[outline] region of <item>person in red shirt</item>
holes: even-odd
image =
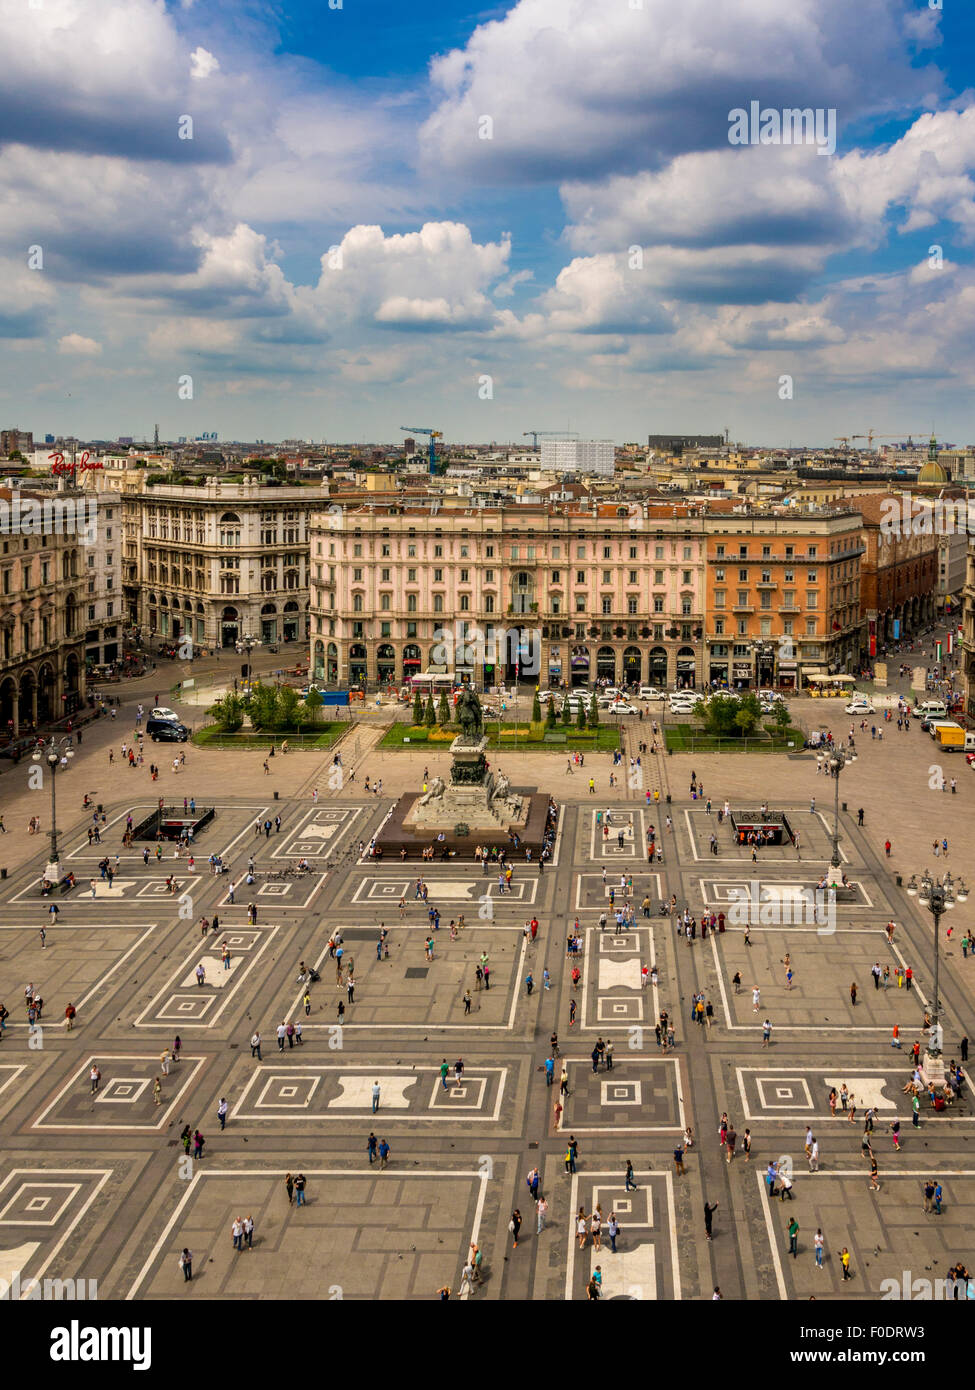
[[[912,986],[913,972],[912,967],[908,966],[905,973],[906,988],[910,990]]]

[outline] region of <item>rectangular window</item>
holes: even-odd
[[[470,582],[469,577],[469,569],[463,568],[460,571],[460,582],[465,584]]]
[[[381,558],[387,558],[391,557],[391,547],[387,542],[381,545]]]
[[[390,583],[391,570],[387,567],[381,568],[381,583]]]
[[[716,608],[724,608],[726,605],[726,590],[716,590],[714,593],[714,603]]]
[[[633,560],[637,559],[637,548],[634,544],[629,547],[629,558]]]
[[[692,558],[692,554],[691,547],[686,544],[683,548],[683,558],[686,562]]]
[[[627,601],[627,609],[628,615],[633,616],[637,615],[638,609],[638,602],[636,598],[629,598]]]
[[[743,619],[739,619],[737,623],[737,634],[740,636],[747,636],[747,621]]]
[[[655,546],[655,551],[654,556],[655,560],[664,560],[664,546],[659,544]]]
[[[611,546],[603,546],[603,559],[611,559]]]
[[[603,615],[608,616],[612,615],[612,599],[608,597],[603,597],[601,601],[601,610]]]
[[[438,567],[433,569],[433,583],[443,583],[443,569]]]
[[[353,558],[362,558],[362,547],[361,543],[354,543],[353,548]]]
[[[519,560],[519,546],[512,546],[510,550],[510,558],[513,560]]]
[[[434,544],[434,558],[443,558],[443,548],[442,544]]]
[[[584,570],[577,570],[576,575],[576,583],[581,584],[585,584],[586,580],[586,575]]]
[[[417,569],[414,567],[409,567],[407,573],[407,579],[409,583],[417,583]]]
[[[628,571],[628,584],[636,584],[638,581],[638,572],[632,569]]]
[[[583,545],[578,545],[576,551],[577,559],[586,559],[586,547]]]
[[[558,570],[551,571],[551,582],[553,585],[557,585],[561,584],[560,571]]]
[[[586,599],[582,596],[577,596],[575,602],[575,611],[584,613],[586,610]]]
[[[814,609],[818,608],[818,603],[819,595],[818,591],[807,590],[806,595],[806,605],[807,609]]]
[[[612,584],[611,571],[603,569],[602,574],[602,583],[605,585]]]
[[[407,545],[407,558],[416,558],[416,547],[415,543],[411,543]]]
[[[653,600],[653,612],[657,614],[664,612],[664,602],[662,596],[655,596]]]
[[[725,544],[718,544],[716,547],[716,558],[724,558],[726,553]]]
[[[724,618],[715,619],[714,629],[716,635],[723,635],[725,630]]]
[[[494,556],[495,549],[493,544],[487,544],[485,548],[485,554],[486,558],[493,558]]]
[[[654,579],[653,581],[655,585],[662,585],[664,582],[664,572],[661,568],[654,570]]]
[[[692,581],[691,576],[691,570],[682,570],[682,583],[685,585],[690,585]]]

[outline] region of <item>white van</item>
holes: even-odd
[[[926,719],[943,718],[947,716],[948,712],[947,708],[943,701],[935,700],[928,700],[915,705],[912,716]]]

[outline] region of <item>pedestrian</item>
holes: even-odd
[[[857,986],[854,981],[850,986],[850,991],[851,1005],[855,1007],[857,1000]]]
[[[544,1228],[545,1224],[545,1220],[548,1210],[548,1204],[544,1196],[539,1195],[536,1202],[536,1211],[537,1223],[536,1234],[540,1234]]]
[[[184,1247],[179,1258],[178,1264],[182,1270],[184,1278],[184,1282],[188,1282],[192,1280],[192,1252],[186,1247]]]
[[[294,1185],[296,1197],[296,1205],[299,1207],[305,1204],[305,1199],[306,1179],[304,1174],[300,1172],[294,1177]]]
[[[516,1208],[512,1213],[509,1223],[509,1231],[513,1236],[513,1249],[517,1248],[519,1235],[522,1222],[520,1211]]]
[[[823,1263],[824,1239],[821,1228],[818,1228],[814,1238],[815,1262],[817,1268],[823,1269]]]
[[[261,1046],[261,1037],[259,1031],[255,1031],[250,1040],[251,1053],[252,1057],[256,1056],[259,1061],[262,1061]]]
[[[797,1257],[798,1249],[797,1243],[800,1226],[794,1214],[790,1221],[788,1229],[789,1241],[789,1252],[795,1258]]]
[[[372,1099],[372,1113],[378,1113],[380,1095],[380,1085],[377,1079],[373,1085],[371,1093]]]
[[[221,1131],[225,1129],[228,1108],[228,1104],[225,1097],[221,1097],[218,1105],[217,1114]]]
[[[704,1216],[706,1239],[712,1241],[712,1234],[713,1212],[718,1208],[719,1202],[710,1203],[705,1200],[704,1209]]]
[[[771,1027],[770,1020],[766,1017],[762,1030],[762,1046],[765,1050],[769,1047],[770,1041]]]
[[[370,1133],[367,1140],[367,1146],[368,1160],[370,1165],[377,1159],[378,1141],[373,1131]]]
[[[673,1157],[675,1165],[675,1171],[676,1175],[682,1175],[685,1173],[684,1164],[684,1148],[682,1143],[679,1143],[673,1151]]]
[[[844,1282],[851,1278],[850,1263],[850,1253],[844,1245],[840,1256],[843,1273],[842,1278]]]
[[[380,1170],[383,1170],[387,1168],[390,1147],[384,1138],[380,1140],[379,1149]]]

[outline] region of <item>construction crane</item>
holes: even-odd
[[[859,434],[849,437],[852,439],[866,439],[868,448],[872,447],[873,439],[908,439],[912,440],[915,434],[923,436],[926,432],[925,430],[910,431],[904,431],[888,434],[881,434],[871,429],[866,435]]]
[[[844,446],[844,448],[848,448],[850,441],[852,437],[848,436],[841,436],[837,437],[833,437],[835,442],[841,442]]]
[[[408,435],[421,434],[429,436],[429,469],[430,475],[434,475],[436,471],[436,439],[442,439],[443,435],[441,431],[420,427],[400,427],[403,432]]]
[[[530,430],[523,432],[523,437],[532,436],[533,440],[533,449],[537,451],[539,438],[547,438],[578,439],[578,433],[569,431],[551,431]]]

